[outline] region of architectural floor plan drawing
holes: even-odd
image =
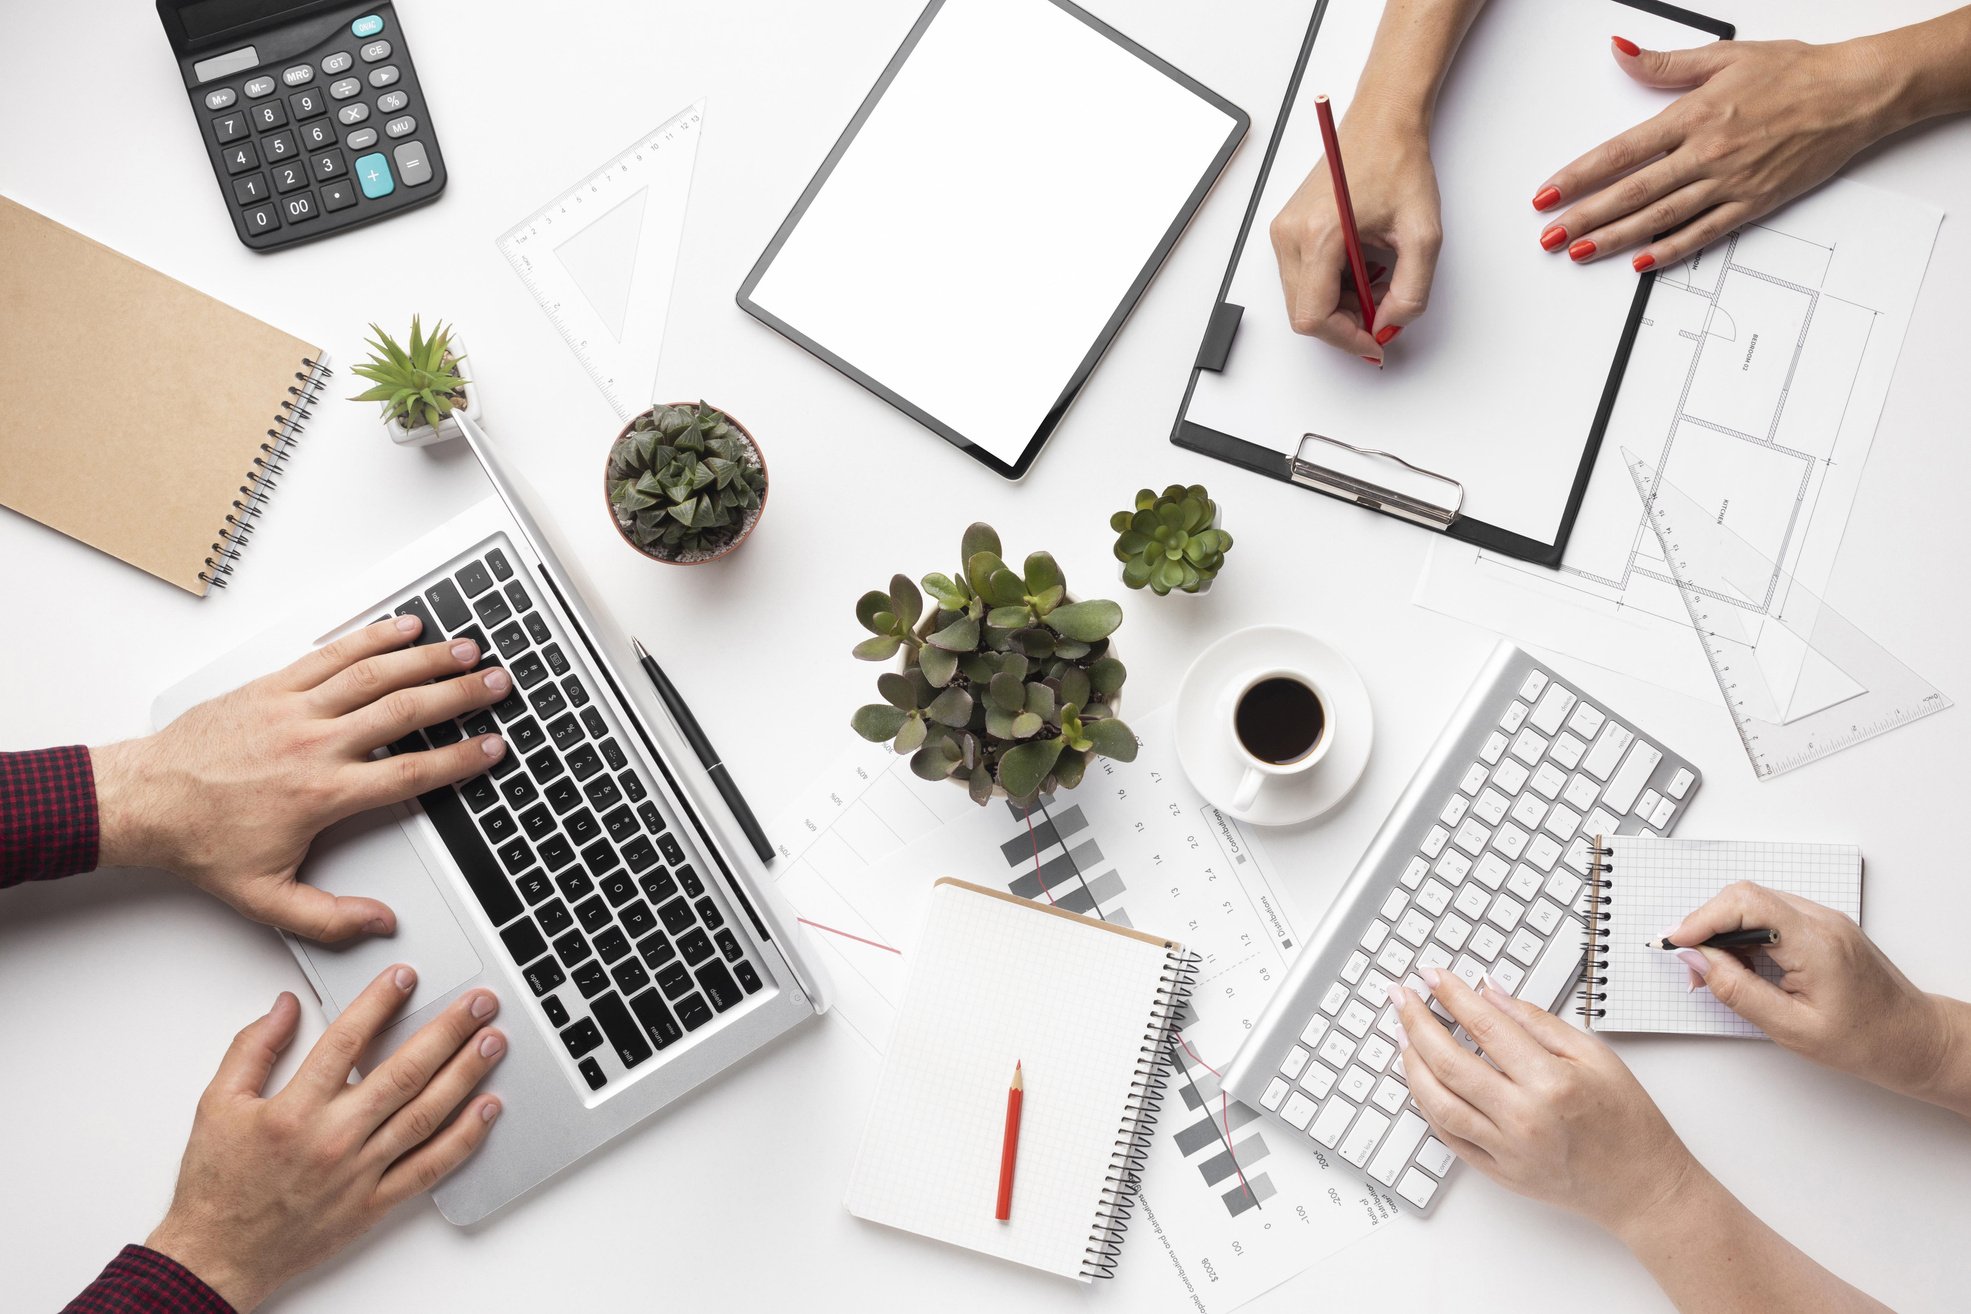
[[[1441,539],[1433,547],[1415,597],[1420,604],[1707,700],[1720,697],[1620,454],[1628,447],[1776,564],[1764,590],[1717,586],[1718,599],[1755,615],[1775,613],[1784,583],[1826,587],[1942,215],[1930,206],[1861,184],[1839,180],[1658,275],[1573,537],[1558,573]]]

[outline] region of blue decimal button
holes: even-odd
[[[383,21],[380,16],[372,14],[359,17],[351,23],[351,33],[358,38],[367,38],[375,35],[383,29]]]
[[[371,200],[387,196],[394,191],[395,184],[387,157],[381,153],[373,153],[359,157],[354,164],[354,172],[365,196]]]

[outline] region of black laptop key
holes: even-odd
[[[550,643],[543,648],[543,655],[547,667],[557,678],[570,670],[570,664],[565,654],[559,645]]]
[[[505,781],[499,786],[501,795],[510,806],[516,809],[523,808],[534,800],[539,794],[532,779],[525,775],[519,775]]]
[[[634,771],[626,771],[619,777],[619,781],[628,799],[633,803],[641,803],[647,796],[647,791],[640,778]]]
[[[728,962],[737,962],[743,955],[743,948],[730,928],[718,930],[714,938],[722,957]]]
[[[496,547],[488,551],[485,559],[495,578],[505,580],[511,577],[512,567],[503,552]]]
[[[531,921],[521,919],[501,930],[501,937],[514,961],[523,964],[532,962],[546,953],[548,948],[547,941]]]
[[[591,895],[576,906],[575,913],[580,919],[585,929],[592,933],[611,924],[612,918],[608,906],[599,895]]]
[[[677,893],[676,881],[667,870],[661,866],[639,877],[641,885],[647,898],[655,905],[660,905]]]
[[[480,775],[460,783],[458,789],[465,802],[476,812],[484,810],[498,801],[498,791],[496,782],[488,776]]]
[[[514,836],[517,831],[517,824],[510,813],[504,808],[496,807],[482,814],[479,821],[490,841],[499,843]]]
[[[545,804],[537,804],[520,815],[520,821],[524,830],[531,839],[539,841],[554,832],[553,816]]]
[[[559,1034],[571,1057],[579,1059],[599,1047],[602,1042],[602,1035],[593,1019],[585,1017]]]
[[[532,613],[524,617],[524,622],[530,636],[536,643],[544,644],[550,641],[551,633],[544,619],[537,613]]]
[[[528,695],[529,700],[536,711],[543,719],[555,717],[565,710],[566,703],[558,686],[548,682]]]
[[[452,720],[443,720],[426,728],[425,733],[435,746],[442,747],[462,742],[464,735],[458,723]]]
[[[594,936],[594,944],[597,952],[607,962],[613,962],[630,952],[631,947],[626,936],[618,927],[610,926]]]
[[[610,969],[612,977],[620,991],[626,995],[633,995],[649,985],[649,977],[643,964],[635,955],[621,959]]]
[[[604,1030],[621,1063],[626,1068],[632,1068],[651,1057],[653,1051],[641,1028],[636,1022],[619,996],[612,993],[601,996],[591,1002],[592,1011]]]
[[[504,591],[511,606],[517,611],[527,611],[533,606],[532,601],[526,591],[517,580],[506,585]]]
[[[613,779],[607,775],[600,775],[586,783],[585,792],[592,807],[600,811],[608,809],[621,801],[621,792]],[[631,830],[634,831],[634,818],[631,817]]]
[[[654,801],[647,800],[638,804],[636,810],[646,829],[653,835],[662,835],[666,828],[666,824]]]
[[[698,981],[706,996],[717,1011],[724,1012],[742,1000],[743,995],[723,962],[715,959],[699,969],[697,973]]]
[[[467,597],[476,597],[493,586],[493,579],[486,566],[479,562],[475,561],[468,563],[456,573],[454,577]]]
[[[568,1024],[569,1016],[566,1007],[557,996],[550,995],[542,999],[542,1008],[552,1026],[558,1029]]]
[[[735,968],[735,974],[745,992],[749,994],[756,992],[761,988],[762,982],[751,962],[739,962]]]
[[[656,990],[648,990],[632,999],[629,1006],[645,1028],[655,1046],[660,1050],[683,1036],[682,1030]]]
[[[694,906],[703,925],[710,930],[717,930],[725,923],[722,915],[714,902],[708,897],[701,897],[695,901]]]
[[[621,771],[627,764],[627,758],[620,746],[613,738],[604,738],[599,745],[605,761],[612,771]]]
[[[553,894],[553,886],[545,873],[538,869],[517,877],[515,884],[529,905],[537,905]]]
[[[516,837],[500,847],[498,853],[504,869],[510,874],[522,871],[533,864],[534,856],[525,838]]]
[[[499,626],[511,618],[512,612],[503,596],[498,593],[490,593],[473,603],[473,610],[482,623],[489,628]]]
[[[600,1066],[592,1057],[581,1059],[578,1068],[591,1090],[601,1089],[607,1083],[607,1078]]]
[[[477,737],[497,732],[498,724],[489,711],[481,709],[464,718],[462,725],[466,737]]]
[[[523,911],[520,897],[499,868],[492,851],[478,830],[465,806],[451,788],[439,788],[420,797],[421,804],[489,919],[496,927],[509,922]]]
[[[561,964],[552,956],[545,956],[523,970],[523,974],[533,992],[539,997],[562,984],[566,978]]]
[[[426,592],[425,596],[434,611],[447,630],[456,630],[471,619],[471,612],[457,587],[450,580],[441,580]]]
[[[562,679],[562,686],[570,703],[577,708],[583,707],[591,700],[588,692],[577,676],[571,674]],[[598,736],[603,732],[596,730]]]
[[[680,934],[695,924],[688,902],[681,898],[676,898],[665,904],[658,910],[667,932],[675,936]]]
[[[553,941],[555,952],[563,964],[571,967],[587,958],[590,952],[588,942],[579,929],[572,929]]]
[[[487,768],[487,774],[497,779],[504,778],[520,767],[520,756],[510,750],[504,753]]]
[[[499,701],[492,705],[492,710],[499,718],[502,723],[510,723],[526,713],[526,702],[517,684],[510,684],[508,693]],[[481,664],[487,667],[498,667],[497,661]]]
[[[546,784],[562,774],[563,767],[559,758],[551,747],[544,746],[537,749],[527,757],[528,770],[537,781]],[[556,791],[551,785],[547,791],[550,802],[555,801]],[[572,793],[572,783],[569,788]]]
[[[657,924],[655,916],[647,903],[640,899],[633,898],[630,902],[619,909],[618,916],[620,922],[633,939],[641,937],[655,929]]]
[[[414,615],[423,623],[418,640],[419,645],[441,642],[446,638],[445,631],[436,622],[422,598],[414,597],[400,604],[395,610],[396,615]]]
[[[580,790],[571,779],[563,778],[548,784],[545,790],[545,798],[557,814],[564,814],[581,803],[582,797]]]
[[[687,897],[696,899],[704,894],[704,887],[693,867],[688,864],[679,868],[677,873],[680,884]]]
[[[583,737],[582,727],[574,714],[569,713],[548,724],[548,730],[557,747],[565,751],[582,741]]]
[[[646,965],[654,970],[676,956],[675,948],[662,932],[655,932],[638,941],[637,946],[638,951]]]
[[[554,879],[556,885],[566,899],[572,903],[583,899],[592,893],[594,888],[592,880],[578,865],[559,872]]]
[[[599,839],[583,848],[582,853],[585,866],[596,877],[601,878],[620,865],[615,851],[607,839]]]
[[[528,641],[520,623],[509,623],[493,633],[493,640],[501,654],[510,659],[517,653],[524,651],[528,646]]]
[[[580,715],[591,736],[599,740],[607,736],[608,732],[607,726],[598,709],[590,707],[581,711]]]
[[[695,966],[713,956],[713,949],[709,936],[700,928],[694,927],[677,938],[677,946],[687,962]]]
[[[623,844],[622,855],[634,872],[642,873],[658,860],[654,847],[646,838],[639,836]]]
[[[558,935],[573,925],[573,918],[564,902],[558,899],[552,899],[537,908],[535,916],[543,932],[548,936]]]
[[[636,896],[636,886],[627,872],[620,870],[601,877],[599,884],[603,893],[612,905],[619,907]],[[606,847],[606,842],[599,842],[595,847]]]
[[[675,866],[685,863],[686,856],[682,847],[675,835],[661,834],[657,841],[660,850],[667,862]],[[646,815],[646,822],[650,819]]]
[[[514,661],[511,668],[513,675],[523,689],[531,689],[547,676],[547,672],[538,655],[530,652]]]
[[[591,745],[584,744],[567,754],[567,765],[576,778],[584,781],[601,769],[602,765],[599,755]]]
[[[578,844],[586,844],[600,834],[601,828],[591,812],[585,809],[579,809],[565,817],[564,824],[570,838]]]
[[[482,669],[493,652],[483,631],[475,625],[466,625],[458,630],[452,638],[472,642],[480,654],[481,659],[474,669]]]
[[[388,746],[393,755],[425,751],[427,746],[422,736],[417,730],[411,730]]]
[[[595,995],[608,988],[609,976],[607,969],[598,961],[587,961],[573,971],[572,979],[581,992],[584,998],[592,999]]]
[[[512,747],[522,753],[530,753],[543,744],[546,737],[538,722],[533,717],[524,717],[505,727],[504,736]]]
[[[542,842],[539,848],[539,856],[550,871],[557,871],[574,860],[575,854],[572,846],[562,836],[553,836]]]
[[[612,838],[619,843],[626,842],[637,834],[637,825],[635,816],[627,805],[618,807],[603,817],[603,824]]]
[[[689,973],[681,962],[673,962],[656,973],[657,982],[667,997],[674,999],[692,988],[692,981]]]
[[[676,1003],[677,1017],[687,1031],[695,1030],[713,1018],[713,1012],[701,995],[694,993]]]

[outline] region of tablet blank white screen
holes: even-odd
[[[1004,462],[1014,462],[1034,435],[1236,126],[1232,117],[1047,0],[947,0],[761,278],[751,297],[758,306]]]

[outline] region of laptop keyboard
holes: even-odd
[[[413,733],[390,746],[393,753],[422,750],[497,731],[510,750],[484,775],[420,796],[421,803],[549,1022],[592,1091],[640,1065],[763,987],[759,970],[590,692],[592,677],[556,621],[534,603],[534,583],[519,579],[505,551],[494,546],[393,608],[423,621],[422,643],[471,639],[483,653],[480,669],[502,664],[513,677],[513,692],[493,707]]]

